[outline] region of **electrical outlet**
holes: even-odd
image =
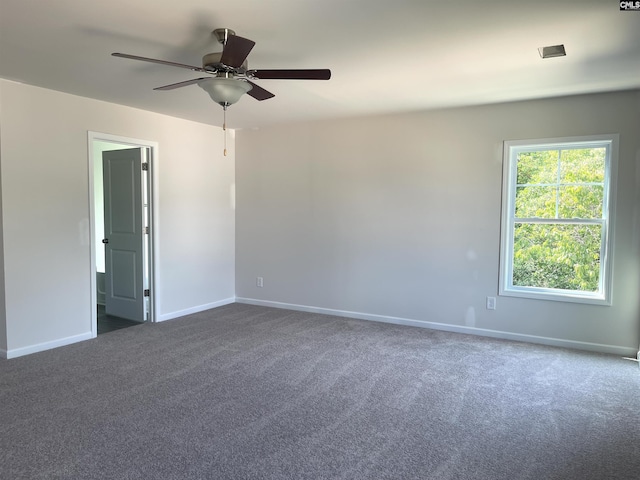
[[[256,277],[256,286],[262,288],[264,286],[263,277]]]
[[[486,308],[489,310],[495,310],[496,308],[496,297],[486,297]]]

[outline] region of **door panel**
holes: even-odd
[[[105,273],[105,309],[107,314],[142,322],[145,318],[144,307],[143,263],[144,259],[143,202],[142,195],[142,148],[129,149],[103,152],[104,211],[105,233]]]
[[[112,288],[112,297],[126,299],[135,300],[137,291],[136,279],[137,275],[137,256],[135,252],[124,250],[118,250],[112,249],[110,259],[111,284]]]

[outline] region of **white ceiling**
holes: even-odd
[[[154,87],[203,76],[187,70],[111,57],[110,52],[121,52],[200,66],[202,54],[221,50],[210,31],[224,26],[257,43],[249,57],[249,68],[331,68],[333,75],[330,81],[263,80],[255,82],[277,95],[261,103],[246,95],[227,112],[230,128],[254,128],[274,123],[477,104],[606,91],[640,88],[640,12],[621,12],[617,0],[172,0],[0,0],[0,77],[29,84],[216,125],[222,125],[222,110],[196,85],[170,91],[152,91]],[[568,56],[541,60],[537,47],[564,43]]]

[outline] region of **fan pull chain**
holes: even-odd
[[[225,104],[223,107],[223,122],[224,142],[224,156],[227,156],[227,140],[226,119],[226,115],[227,107]]]

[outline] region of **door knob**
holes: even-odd
[[[102,242],[104,244],[108,244],[109,242],[109,240],[107,239],[103,239]]]

